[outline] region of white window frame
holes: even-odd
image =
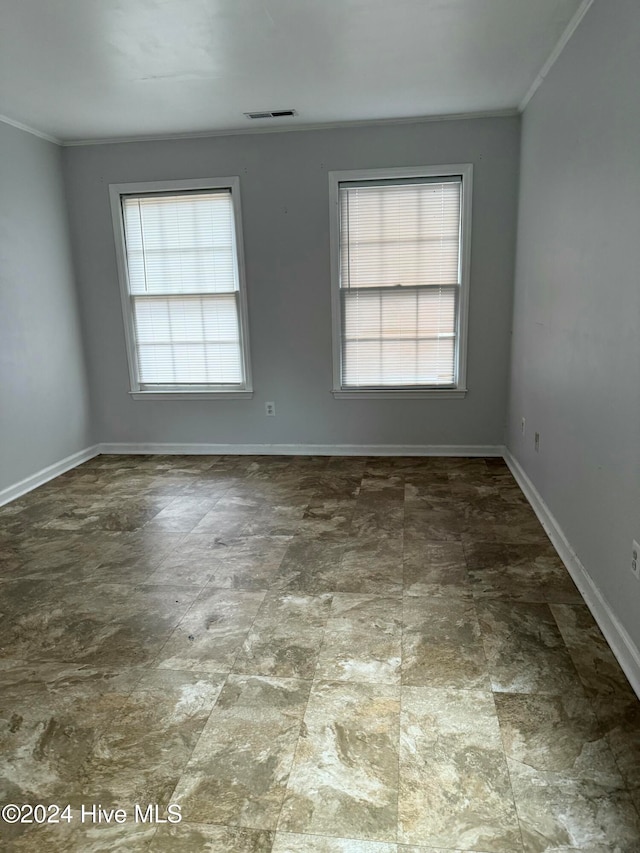
[[[331,292],[332,299],[333,357],[333,396],[337,398],[385,398],[390,399],[435,397],[442,398],[464,398],[467,392],[466,379],[471,237],[472,184],[473,164],[448,165],[341,171],[329,171]],[[408,178],[446,178],[455,176],[462,176],[460,256],[461,272],[458,305],[458,318],[455,360],[455,383],[451,386],[408,389],[402,387],[378,389],[366,388],[343,388],[341,383],[342,373],[342,313],[340,287],[340,217],[339,194],[340,184],[369,180],[378,181]]]
[[[238,176],[187,180],[140,182],[109,185],[109,189],[116,253],[130,382],[130,395],[135,399],[155,400],[214,399],[252,398],[253,394],[249,340],[249,331],[240,192],[240,180]],[[122,203],[122,196],[154,193],[158,194],[213,190],[224,189],[231,191],[235,236],[235,251],[238,271],[240,335],[245,381],[243,388],[231,389],[227,386],[209,384],[191,388],[183,386],[170,386],[165,390],[156,389],[148,390],[142,388],[139,379],[134,326],[129,285]]]

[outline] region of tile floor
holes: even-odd
[[[0,510],[0,800],[12,803],[70,804],[72,821],[40,826],[0,825],[2,851],[208,851],[212,853],[597,853],[640,852],[640,705],[528,504],[501,460],[460,458],[102,457],[85,464]],[[180,804],[184,820],[179,826],[135,824],[130,816],[135,804]],[[82,804],[125,807],[129,818],[123,825],[80,823]]]

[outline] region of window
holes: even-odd
[[[181,398],[187,395],[234,396],[251,394],[239,194],[239,180],[235,177],[205,181],[150,183],[110,186],[131,381],[133,397]]]
[[[465,396],[466,320],[470,226],[472,165],[441,167],[330,173],[334,343],[334,395],[339,396],[422,396]]]

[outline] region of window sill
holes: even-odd
[[[424,399],[428,398],[451,399],[460,399],[466,397],[467,389],[456,388],[434,389],[402,389],[363,389],[359,390],[353,389],[346,390],[342,389],[334,389],[332,393],[334,398],[353,399]]]
[[[180,400],[191,400],[195,401],[200,400],[217,400],[250,399],[253,397],[253,391],[247,390],[240,390],[236,391],[131,391],[127,393],[135,400],[171,400],[175,401]]]

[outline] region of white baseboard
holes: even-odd
[[[528,500],[579,590],[636,694],[640,697],[640,652],[624,627],[617,618],[613,609],[593,580],[571,546],[558,522],[524,470],[506,447],[504,458],[518,484]]]
[[[363,445],[347,444],[325,445],[303,444],[216,444],[194,443],[104,443],[99,446],[99,452],[105,454],[216,455],[301,455],[356,456],[470,456],[502,457],[504,449],[501,445]]]
[[[98,445],[94,445],[65,458],[0,491],[0,506],[16,499],[82,463],[98,455],[100,450]]]

